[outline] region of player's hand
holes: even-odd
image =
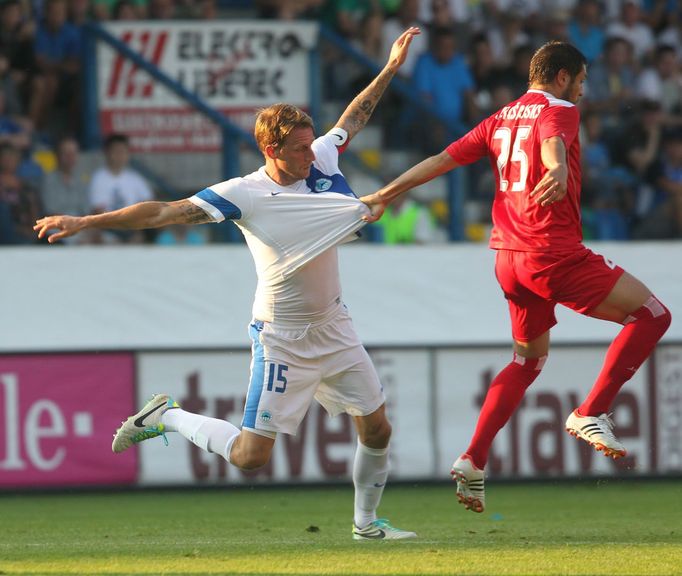
[[[407,56],[410,44],[414,36],[419,35],[421,32],[418,27],[410,27],[401,34],[395,41],[392,46],[388,61],[389,66],[396,70],[404,63]]]
[[[548,206],[563,199],[567,193],[567,186],[568,172],[565,164],[560,164],[548,170],[530,193],[530,197],[535,199],[541,206]]]
[[[386,207],[385,203],[379,200],[375,194],[364,196],[359,199],[370,209],[370,213],[362,217],[362,220],[369,223],[376,222],[383,214]]]
[[[47,237],[49,243],[53,243],[63,238],[71,236],[75,234],[84,228],[84,219],[80,217],[59,215],[45,217],[37,220],[33,228],[37,232],[40,239]],[[56,230],[56,232],[49,232]]]

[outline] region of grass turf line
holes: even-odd
[[[583,484],[490,485],[487,511],[480,515],[467,512],[456,503],[453,487],[388,487],[380,512],[398,526],[417,531],[420,539],[401,542],[353,542],[350,537],[352,490],[345,488],[309,489],[194,491],[48,495],[6,495],[0,498],[0,574],[133,574],[368,575],[451,574],[474,575],[682,575],[682,482],[618,482]]]

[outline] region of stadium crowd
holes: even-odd
[[[396,95],[381,113],[383,148],[401,148],[403,142],[419,143],[420,153],[434,153],[500,106],[526,91],[529,60],[535,49],[549,39],[564,39],[579,47],[590,63],[584,97],[580,103],[583,164],[583,220],[585,238],[611,240],[681,238],[682,228],[682,6],[674,0],[206,0],[4,0],[0,5],[0,244],[34,244],[31,224],[46,212],[66,210],[73,214],[84,214],[153,196],[148,184],[128,166],[128,146],[123,134],[106,143],[105,164],[94,175],[84,174],[79,168],[81,43],[84,23],[91,19],[216,19],[238,15],[262,18],[318,20],[377,63],[383,62],[398,31],[417,24],[421,29],[402,72],[405,80],[433,112],[427,115]],[[411,202],[387,219],[386,242],[427,242],[442,239],[437,222],[443,220],[443,204]],[[343,68],[337,50],[323,50],[325,99],[346,101],[368,77],[360,67]],[[469,173],[468,199],[478,207],[477,216],[489,214],[494,186],[486,166],[473,165]],[[102,235],[81,238],[88,243],[151,241],[150,237]],[[204,242],[206,237],[191,237],[178,230],[164,236],[163,242]],[[425,217],[436,233],[423,235]]]

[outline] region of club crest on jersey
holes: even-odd
[[[324,192],[330,189],[332,185],[332,180],[327,178],[320,178],[315,181],[315,192]]]
[[[268,411],[262,411],[260,414],[260,419],[264,422],[266,423],[272,420],[272,414]]]

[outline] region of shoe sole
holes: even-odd
[[[463,473],[454,470],[450,473],[458,485],[456,495],[459,503],[463,505],[466,510],[471,510],[472,512],[481,513],[484,511],[485,507],[482,501],[478,498],[471,495],[467,496],[460,491],[459,486],[461,484],[466,487],[468,485],[468,481],[466,477]]]
[[[601,443],[592,441],[585,437],[575,430],[570,428],[565,428],[568,434],[579,440],[583,440],[591,446],[598,452],[602,453],[604,456],[613,458],[615,460],[623,457],[627,454],[626,450],[618,450],[612,449]]]

